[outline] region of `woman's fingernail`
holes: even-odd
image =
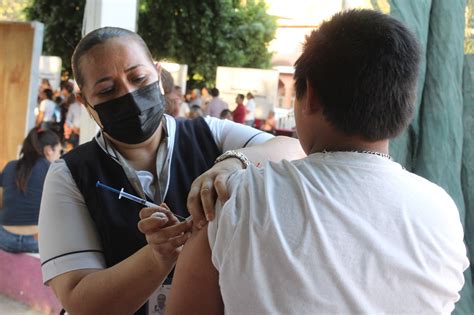
[[[167,219],[167,217],[164,213],[158,212],[154,212],[151,216],[158,219],[163,219],[161,220]]]

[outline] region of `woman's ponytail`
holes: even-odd
[[[28,134],[24,141],[20,154],[20,158],[16,166],[16,177],[15,184],[20,191],[25,192],[27,187],[27,184],[33,168],[39,158],[44,157],[44,147],[49,145],[53,148],[60,143],[59,137],[52,130],[44,130],[35,126]]]

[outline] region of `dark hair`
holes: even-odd
[[[212,88],[210,91],[211,96],[216,97],[218,97],[220,93],[218,89],[216,88]]]
[[[229,109],[225,109],[221,111],[220,115],[220,119],[223,119],[230,114],[231,116],[232,114],[232,113]]]
[[[165,95],[170,93],[173,92],[174,84],[174,80],[170,72],[163,68],[161,68],[161,78],[163,90],[165,94]]]
[[[161,68],[161,72],[160,81],[161,79],[164,94],[165,102],[166,103],[165,108],[165,112],[170,115],[175,116],[177,115],[174,113],[175,109],[175,102],[170,96],[172,95],[170,94],[174,92],[174,80],[170,72],[163,68]]]
[[[83,77],[79,69],[80,67],[80,61],[81,57],[85,55],[90,49],[97,45],[104,43],[110,39],[122,37],[129,37],[133,39],[140,44],[151,61],[154,61],[148,47],[140,36],[134,32],[126,29],[115,27],[104,27],[95,30],[89,33],[81,39],[76,47],[72,56],[71,62],[74,76],[77,83],[80,87],[83,85],[84,81]]]
[[[192,119],[198,117],[203,116],[203,113],[199,105],[192,105],[190,108],[189,117]]]
[[[74,90],[74,85],[69,82],[67,82],[67,81],[63,84],[62,89],[64,89],[70,93],[71,94],[73,94]]]
[[[247,95],[248,98],[250,95],[250,98],[254,98],[254,95],[250,92],[248,92]]]
[[[359,135],[369,141],[373,141],[392,138],[401,132],[410,120],[414,107],[419,61],[419,47],[415,38],[402,23],[387,15],[372,10],[351,10],[334,15],[330,20],[325,22],[307,38],[302,54],[295,63],[295,85],[297,98],[301,99],[306,94],[306,80],[311,85],[316,97],[321,104],[326,119],[338,129],[349,135]]]
[[[70,105],[76,102],[76,96],[74,94],[70,94],[72,95],[69,95],[67,99],[66,99],[64,103],[67,109]]]
[[[46,94],[47,99],[52,100],[53,98],[53,91],[50,89],[48,88],[44,90],[45,96]]]
[[[39,158],[44,157],[44,147],[49,146],[53,147],[61,143],[57,134],[50,130],[45,130],[35,127],[28,134],[24,140],[20,154],[20,158],[15,168],[17,172],[15,182],[16,185],[19,190],[25,192],[27,184],[33,168]]]
[[[245,98],[246,97],[242,94],[238,94],[237,97],[241,99],[243,101]]]

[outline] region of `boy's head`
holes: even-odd
[[[336,14],[308,36],[302,54],[296,62],[294,75],[297,100],[302,100],[306,95],[309,88],[322,109],[322,113],[329,124],[347,136],[357,136],[368,141],[378,141],[395,137],[406,127],[413,113],[419,62],[419,48],[415,38],[402,23],[389,16],[370,10],[351,10]]]

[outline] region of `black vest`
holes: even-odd
[[[101,240],[107,267],[110,267],[130,256],[147,244],[144,235],[138,230],[139,212],[143,206],[123,198],[119,200],[116,194],[95,187],[98,180],[105,184],[119,189],[124,188],[125,192],[138,195],[128,180],[122,167],[100,147],[94,139],[63,156],[75,182],[84,198],[86,205],[95,224]],[[207,170],[212,167],[214,161],[221,153],[206,122],[201,118],[191,120],[176,120],[176,127],[175,140],[171,163],[169,185],[165,201],[172,211],[186,218],[189,214],[186,207],[187,196],[193,180]],[[143,308],[137,313],[142,313]]]

